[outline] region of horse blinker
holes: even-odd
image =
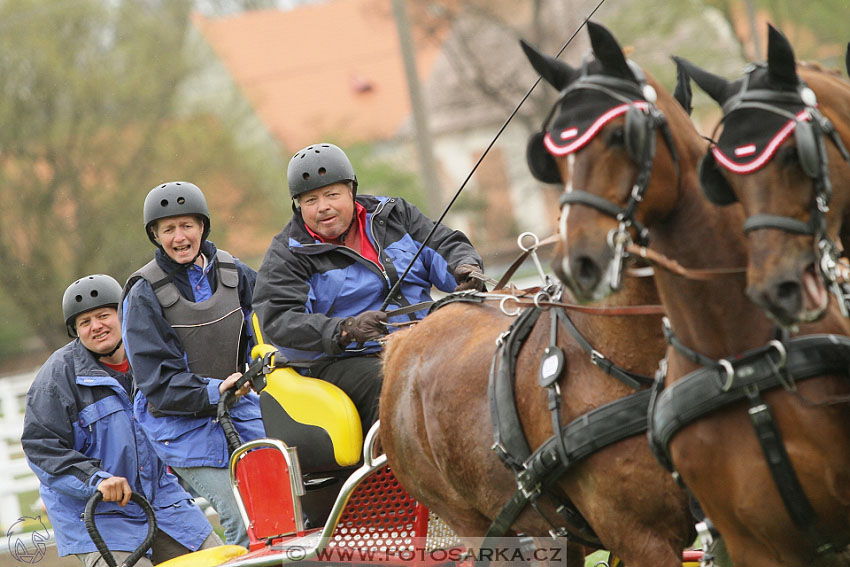
[[[526,157],[527,163],[532,174],[536,179],[544,183],[553,184],[562,184],[560,172],[554,158],[546,149],[543,142],[546,132],[542,131],[532,135],[529,139],[526,150]]]
[[[625,114],[625,127],[624,136],[626,149],[631,159],[638,164],[642,163],[649,136],[654,134],[654,125],[649,114],[645,112],[636,106],[632,105]]]
[[[733,204],[738,200],[733,191],[731,186],[721,170],[713,154],[709,151],[700,161],[698,168],[699,181],[704,194],[709,201],[714,204],[720,206],[725,206]]]
[[[795,127],[795,134],[799,163],[804,172],[811,178],[818,178],[821,170],[821,160],[818,148],[818,141],[811,122],[803,121],[798,120]]]

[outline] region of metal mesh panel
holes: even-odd
[[[392,474],[387,466],[363,480],[350,497],[331,539],[329,546],[389,550],[413,549],[414,537],[422,537],[426,534],[415,533],[418,506],[416,501],[404,490]]]
[[[398,482],[387,466],[376,471],[361,482],[350,497],[329,543],[330,547],[343,547],[393,552],[409,550],[425,545],[429,550],[452,547],[443,543],[458,541],[449,527],[410,496]],[[432,539],[432,528],[435,532]]]
[[[429,551],[441,549],[450,549],[461,545],[460,540],[451,528],[435,514],[429,511],[426,544],[426,550]]]

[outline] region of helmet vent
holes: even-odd
[[[319,167],[318,173],[320,176],[324,176],[327,172],[326,168],[322,167],[320,169]]]
[[[98,294],[98,291],[96,290],[92,290],[90,294],[92,298],[97,298]]]
[[[177,202],[180,206],[181,205],[185,204],[185,197],[181,197],[183,196],[177,198]]]
[[[310,179],[310,175],[308,172],[304,172],[302,175],[302,177],[304,180],[308,180]]]
[[[167,199],[163,199],[162,201],[161,199],[160,205],[163,207],[167,207],[168,205],[168,201]]]
[[[74,299],[78,303],[82,302],[82,298],[83,299],[81,295],[76,295]]]

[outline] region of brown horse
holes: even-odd
[[[700,164],[700,178],[707,198],[720,205],[741,201],[745,212],[749,246],[748,295],[783,326],[814,320],[824,313],[829,297],[827,286],[839,293],[831,267],[841,252],[836,242],[839,237],[845,252],[850,244],[850,160],[846,147],[850,147],[850,82],[817,67],[797,65],[791,45],[781,33],[770,25],[767,65],[755,66],[741,79],[729,82],[684,60],[677,61],[724,110],[723,129],[716,143]],[[835,293],[843,304],[843,294]]]
[[[666,381],[650,421],[654,434],[661,430],[661,401],[680,400],[683,410],[697,407],[698,420],[684,419],[667,447],[677,472],[724,537],[734,564],[740,567],[807,566],[817,564],[850,564],[839,552],[850,540],[850,412],[846,403],[850,388],[847,378],[850,350],[843,336],[817,336],[812,354],[820,370],[804,380],[793,381],[790,340],[779,334],[765,315],[746,297],[744,273],[734,270],[748,263],[741,207],[715,208],[701,194],[696,165],[707,149],[686,113],[673,97],[626,59],[616,39],[603,26],[587,23],[595,58],[579,69],[540,54],[528,53],[534,68],[562,94],[543,132],[529,142],[529,163],[540,177],[563,180],[561,231],[563,250],[553,263],[557,273],[581,299],[598,299],[616,290],[623,253],[632,238],[696,273],[697,268],[729,269],[729,273],[713,279],[689,278],[657,268],[655,278],[670,326]],[[847,321],[831,308],[819,323],[800,326],[803,333],[848,333]],[[705,411],[706,404],[733,394],[741,401]],[[785,389],[759,386],[767,368],[765,383],[785,379]],[[821,364],[820,354],[828,351],[836,356],[836,366]],[[696,383],[698,396],[674,398]],[[782,483],[773,481],[776,474],[792,478]],[[763,445],[755,433],[755,422],[762,434]],[[790,495],[793,514],[783,501]],[[735,355],[756,348],[756,354]],[[769,452],[771,468],[763,453]]]
[[[380,404],[381,438],[390,466],[402,485],[466,539],[482,537],[517,487],[514,476],[491,449],[495,438],[488,408],[488,377],[498,338],[516,319],[501,311],[498,300],[478,304],[454,303],[436,310],[412,328],[392,334],[383,358],[385,376]],[[631,567],[680,567],[683,548],[693,540],[692,523],[685,494],[651,456],[645,434],[629,437],[577,462],[557,482],[605,546]],[[566,313],[588,342],[624,369],[651,376],[664,350],[658,315],[604,316],[571,312]],[[565,351],[566,370],[559,382],[563,424],[635,391],[600,370],[562,323],[557,332],[557,345]],[[542,313],[519,353],[515,375],[516,408],[529,446],[534,450],[554,434],[545,389],[537,382],[542,353],[551,342],[550,327],[554,308]],[[516,532],[544,537],[554,528],[564,527],[550,500],[543,496],[539,503],[547,517],[556,519],[554,527],[529,506],[511,526]],[[609,306],[655,303],[658,299],[650,278],[628,278],[623,294],[606,302]],[[572,548],[567,565],[583,565],[583,549]]]

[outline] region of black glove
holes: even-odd
[[[483,280],[476,277],[471,277],[472,272],[481,273],[482,269],[477,265],[465,264],[461,264],[454,270],[454,276],[458,284],[454,290],[455,292],[467,290],[485,291],[485,283]]]
[[[385,324],[388,320],[386,311],[366,311],[354,317],[349,317],[342,322],[340,335],[338,341],[339,345],[343,347],[353,342],[358,344],[377,339],[388,333]]]

